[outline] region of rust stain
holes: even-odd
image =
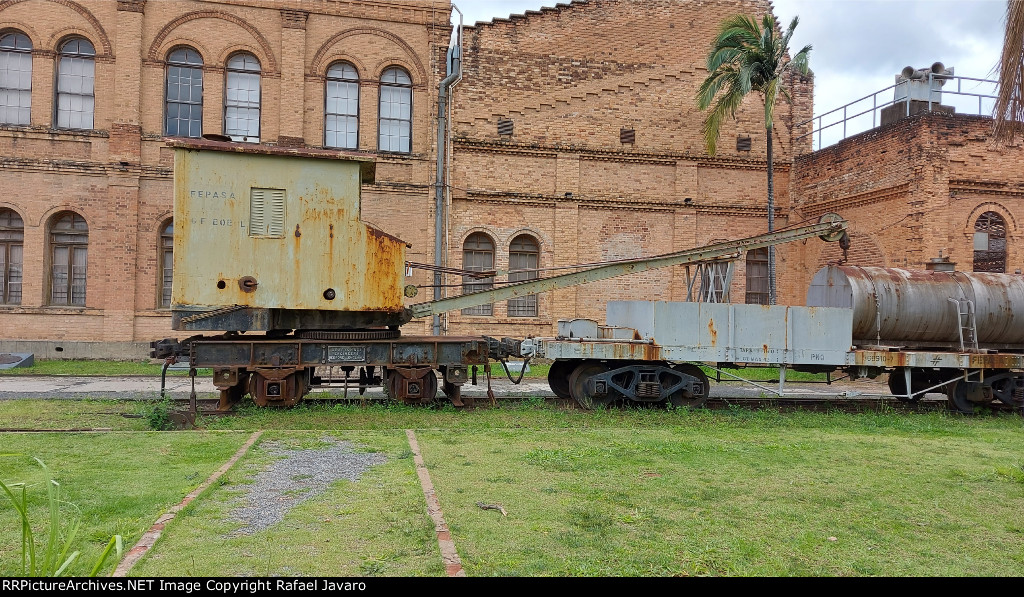
[[[221,306],[238,305],[263,308],[318,309],[396,313],[404,308],[405,256],[408,243],[360,221],[360,165],[372,172],[373,163],[340,165],[337,152],[251,152],[256,154],[335,158],[333,163],[264,162],[258,155],[234,155],[230,152],[250,152],[241,145],[200,143],[194,146],[176,145],[193,151],[177,151],[174,177],[176,212],[175,269],[183,274],[176,277],[173,303],[185,305]],[[278,188],[274,181],[278,173],[283,181],[294,175],[297,181],[285,191],[284,227],[279,238],[249,235],[251,186]],[[228,190],[231,198],[215,203],[193,189],[208,187],[216,191]],[[239,281],[248,275],[259,280],[259,289],[241,288]],[[216,253],[220,271],[211,272],[207,256]],[[335,290],[335,300],[326,299],[325,291]],[[320,176],[319,167],[333,176]],[[226,282],[223,289],[217,287],[219,281]]]
[[[412,248],[411,244],[399,238],[382,231],[374,227],[364,223],[368,230],[371,235],[380,237],[384,237],[396,242],[404,245],[408,248]]]
[[[712,347],[717,346],[717,341],[718,333],[716,329],[714,319],[709,319],[708,325],[708,329],[710,336],[710,343]]]

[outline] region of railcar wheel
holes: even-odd
[[[384,385],[389,397],[408,405],[428,405],[433,403],[437,397],[438,383],[437,378],[432,370],[426,373],[423,377],[413,380],[407,380],[400,372],[392,370],[388,372]]]
[[[696,365],[689,364],[673,365],[671,368],[681,373],[698,379],[702,384],[703,390],[699,395],[685,390],[681,390],[668,397],[668,403],[675,407],[680,408],[684,407],[693,408],[698,408],[702,406],[707,402],[710,392],[710,385],[709,380],[705,372]]]
[[[915,402],[919,401],[922,395],[918,394],[911,398],[906,397],[907,392],[905,374],[903,368],[895,368],[888,376],[888,380],[887,385],[892,395],[902,402]],[[915,386],[913,376],[911,382],[912,387]]]
[[[987,397],[983,384],[975,382],[966,382],[962,380],[958,380],[948,386],[947,395],[949,407],[953,410],[965,414],[974,414],[976,407],[991,402],[991,396]]]
[[[556,396],[563,399],[571,399],[569,378],[579,363],[572,361],[556,361],[551,366],[549,370],[548,377],[549,386]]]
[[[309,391],[306,375],[304,371],[290,372],[275,370],[262,370],[251,373],[248,383],[249,393],[256,405],[260,407],[290,408],[298,405]]]
[[[1015,376],[1003,376],[991,383],[993,397],[997,399],[1004,404],[1017,409],[1024,408],[1024,379],[1019,374]]]
[[[597,396],[588,386],[588,381],[594,376],[608,371],[607,367],[599,363],[588,362],[579,365],[573,372],[569,378],[569,392],[571,397],[583,408],[587,410],[594,410],[608,406],[613,400],[612,396],[608,394]]]

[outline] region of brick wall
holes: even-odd
[[[973,270],[973,235],[976,220],[984,212],[997,212],[1007,223],[1007,273],[1024,267],[1024,252],[1020,248],[1022,212],[1020,199],[1024,193],[1024,173],[1018,168],[1024,153],[1020,144],[999,147],[990,141],[992,119],[985,117],[928,113],[905,118],[850,138],[818,152],[797,157],[793,167],[794,219],[814,218],[830,210],[850,219],[852,245],[848,263],[922,269],[931,258],[949,255],[962,271]],[[791,273],[789,300],[802,303],[807,284],[817,269],[842,257],[836,246],[809,240]]]
[[[360,73],[359,149],[376,151],[379,74],[390,65],[405,68],[413,79],[413,135],[410,155],[379,154],[376,183],[364,188],[363,218],[412,244],[410,261],[434,262],[434,187],[437,84],[444,74],[450,5],[442,0],[284,0],[272,3],[243,0],[85,0],[74,2],[0,0],[0,29],[24,32],[34,42],[31,126],[0,125],[0,184],[17,192],[0,195],[0,208],[15,209],[25,220],[25,294],[21,305],[0,307],[0,340],[141,342],[170,335],[168,312],[159,309],[159,236],[172,211],[172,153],[162,142],[166,56],[178,46],[194,47],[204,61],[203,131],[223,132],[225,62],[238,50],[254,54],[261,64],[261,141],[269,144],[323,146],[326,69],[337,60],[349,61]],[[705,51],[722,19],[739,13],[762,15],[771,8],[768,0],[590,0],[485,23],[466,29],[463,81],[455,88],[452,109],[451,211],[446,254],[449,266],[462,266],[462,241],[473,231],[487,232],[496,243],[496,267],[507,268],[509,242],[521,233],[538,241],[541,267],[560,267],[628,256],[649,256],[766,231],[765,137],[761,103],[752,96],[723,128],[717,156],[706,154],[693,95],[704,76]],[[509,318],[503,303],[489,319],[450,314],[449,333],[550,334],[559,317],[603,317],[605,303],[613,299],[684,299],[686,269],[674,268],[542,295],[537,318]],[[88,299],[84,309],[48,307],[47,223],[61,209],[78,212],[90,224]],[[85,36],[97,48],[95,129],[88,131],[58,130],[52,122],[56,50],[67,36]],[[777,224],[786,225],[793,155],[809,149],[809,140],[796,141],[793,124],[811,117],[813,82],[791,78],[794,105],[780,104],[775,133]],[[733,300],[742,301],[745,287],[741,262],[733,283]],[[804,254],[780,248],[781,271]],[[417,269],[409,283],[428,287],[433,276]],[[499,136],[498,120],[513,120],[513,135]],[[408,333],[429,332],[429,321],[411,323]],[[620,143],[621,129],[635,130],[634,143]],[[739,136],[752,138],[749,152],[736,149]],[[799,275],[782,273],[787,285]]]
[[[173,154],[162,142],[167,54],[183,45],[194,49],[203,57],[203,132],[222,133],[225,66],[230,55],[241,50],[255,55],[261,64],[260,138],[263,143],[319,147],[324,144],[325,71],[334,61],[347,60],[357,67],[360,77],[359,149],[376,152],[379,73],[395,65],[408,70],[413,82],[413,127],[412,154],[381,157],[377,183],[366,188],[365,215],[378,227],[416,243],[417,251],[432,250],[432,237],[407,224],[431,216],[435,139],[436,88],[444,67],[437,59],[448,45],[450,4],[440,0],[313,1],[87,0],[73,2],[42,0],[0,0],[0,34],[14,29],[27,35],[33,44],[31,125],[0,125],[0,208],[13,209],[25,220],[24,293],[21,305],[0,305],[0,344],[20,340],[61,341],[101,341],[125,346],[171,335],[169,312],[159,309],[160,276],[159,251],[160,232],[172,214],[173,194],[172,176]],[[71,210],[85,218],[89,227],[87,300],[85,307],[50,307],[47,226],[56,213]],[[84,37],[95,46],[95,125],[88,132],[57,129],[54,120],[54,84],[59,45],[70,37]]]
[[[745,101],[735,120],[725,122],[715,158],[707,155],[701,130],[704,115],[697,110],[694,94],[705,76],[706,51],[723,19],[738,14],[764,15],[771,3],[758,1],[682,2],[667,0],[590,0],[478,24],[466,30],[465,75],[454,91],[453,219],[448,263],[461,265],[461,242],[473,231],[487,232],[496,242],[497,268],[504,268],[513,230],[534,230],[542,248],[541,267],[557,267],[628,257],[651,256],[695,247],[714,240],[733,240],[767,231],[766,141],[762,103],[753,95]],[[589,317],[603,321],[608,300],[683,300],[686,294],[685,268],[671,268],[573,288],[541,296],[538,318],[508,318],[499,304],[492,319],[449,314],[451,329],[499,334],[552,333],[558,318]],[[786,224],[789,166],[795,149],[809,149],[809,141],[795,142],[792,125],[812,116],[811,81],[790,79],[795,103],[779,105],[775,145],[777,225]],[[744,301],[745,271],[741,264],[733,281],[733,300]],[[625,128],[635,132],[635,142],[622,144],[619,133]],[[512,120],[513,134],[499,135],[498,122]],[[750,151],[737,150],[738,136],[751,137]]]

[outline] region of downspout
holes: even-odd
[[[448,76],[440,82],[438,99],[437,154],[437,167],[435,189],[435,265],[439,269],[444,266],[444,245],[447,215],[445,207],[445,180],[447,149],[448,121],[448,110],[449,92],[461,78],[461,50],[463,23],[463,14],[453,3],[452,8],[460,14],[460,21],[458,29],[457,45],[451,48],[452,59]],[[440,271],[434,271],[434,300],[441,300],[443,279]],[[441,335],[441,322],[439,314],[433,317],[433,335],[437,336]]]

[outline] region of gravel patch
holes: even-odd
[[[305,501],[325,491],[332,482],[340,480],[358,481],[362,473],[372,467],[387,462],[386,455],[378,453],[363,453],[354,451],[350,442],[338,441],[331,438],[320,438],[331,445],[326,449],[292,450],[286,449],[278,442],[266,442],[262,446],[268,453],[279,458],[265,470],[257,474],[252,484],[247,486],[247,492],[243,499],[246,504],[231,511],[229,517],[242,523],[242,527],[231,534],[232,536],[247,535],[263,530],[281,521],[288,511]]]

